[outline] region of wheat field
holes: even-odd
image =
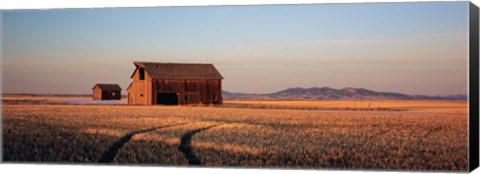
[[[2,105],[3,113],[3,159],[7,162],[22,162],[100,164],[121,164],[174,166],[183,165],[200,165],[216,167],[326,168],[419,170],[466,171],[468,167],[467,116],[465,102],[459,102],[417,101],[398,106],[395,102],[375,103],[370,105],[386,107],[402,107],[408,109],[397,111],[309,110],[289,109],[267,109],[215,107],[169,106],[139,106],[117,105],[108,106],[86,105],[34,105],[8,104]],[[329,106],[316,102],[289,102],[273,101],[269,103],[262,101],[226,101],[226,103],[245,102],[268,104],[299,105],[322,106],[330,107],[339,103],[334,102]],[[356,103],[358,107],[363,107],[364,103]],[[352,101],[343,101],[351,104]]]
[[[432,100],[351,100],[347,101],[343,100],[335,101],[337,100],[328,101],[330,100],[306,101],[288,101],[267,100],[263,101],[259,100],[229,100],[224,103],[230,105],[244,105],[251,108],[259,107],[266,108],[275,108],[280,109],[284,108],[289,109],[312,109],[335,110],[385,110],[400,111],[423,112],[450,113],[467,114],[467,102],[465,101]]]

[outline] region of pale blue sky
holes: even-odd
[[[225,78],[223,88],[228,91],[262,93],[273,92],[291,87],[329,86],[334,88],[361,87],[379,91],[390,91],[412,94],[442,95],[467,93],[468,2],[430,2],[426,3],[383,3],[247,6],[177,7],[42,10],[14,10],[2,11],[3,52],[2,59],[3,93],[61,93],[89,94],[94,83],[119,83],[125,90],[130,81],[129,77],[134,68],[132,61],[137,60],[164,62],[186,62],[213,63]]]

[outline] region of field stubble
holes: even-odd
[[[152,129],[141,133],[133,134],[113,155],[112,163],[122,164],[189,165],[189,157],[180,148],[181,138],[193,130],[202,129],[189,137],[189,146],[202,165],[215,166],[317,168],[321,167],[362,169],[447,170],[462,171],[467,170],[467,114],[455,112],[410,112],[366,111],[321,111],[225,108],[202,107],[128,106],[35,105],[3,105],[3,159],[8,162],[61,162],[96,163],[117,143],[125,136],[140,130]]]

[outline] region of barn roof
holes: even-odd
[[[120,91],[121,89],[121,87],[117,84],[95,84],[95,85],[92,89],[92,90],[96,87],[98,87],[103,90],[109,90]]]
[[[144,68],[151,78],[166,79],[198,79],[202,80],[209,79],[224,79],[219,72],[212,64],[188,63],[168,63],[146,62],[133,62],[137,68],[139,67]]]

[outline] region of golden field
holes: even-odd
[[[381,169],[416,170],[443,170],[466,171],[468,167],[468,149],[467,134],[468,130],[467,106],[466,102],[450,101],[355,101],[310,101],[225,101],[226,107],[158,106],[98,105],[48,105],[6,104],[2,106],[3,146],[3,159],[7,162],[105,163],[147,165],[190,165],[258,167],[320,168]],[[367,107],[394,108],[402,108],[395,111],[361,110],[347,110],[352,107]],[[301,110],[306,107],[314,107],[328,110]],[[228,107],[242,104],[249,106],[245,108]],[[257,105],[268,106],[261,109],[254,109]]]
[[[302,109],[321,109],[326,110],[330,109],[335,110],[366,110],[370,109],[372,110],[379,109],[403,111],[422,112],[452,113],[460,113],[467,114],[467,101],[432,100],[361,100],[339,101],[283,101],[267,100],[263,101],[253,100],[231,100],[229,101],[225,101],[225,104],[240,105],[245,105],[251,108],[259,107],[272,108],[276,108],[283,109],[281,108]]]

